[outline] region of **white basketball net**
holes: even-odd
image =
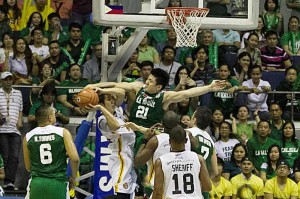
[[[205,18],[209,11],[209,9],[205,8],[184,8],[180,7],[182,8],[174,8],[166,9],[166,12],[168,16],[170,21],[172,22],[171,24],[175,30],[177,36],[176,47],[196,47],[197,45],[197,37],[198,31],[202,23],[202,19]]]

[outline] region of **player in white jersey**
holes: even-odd
[[[108,140],[110,143],[108,147],[113,151],[109,158],[108,164],[109,172],[111,176],[115,194],[114,198],[130,199],[134,192],[136,185],[136,174],[134,170],[133,164],[134,156],[133,149],[135,141],[135,134],[132,130],[125,127],[125,118],[123,114],[122,109],[115,105],[123,100],[125,93],[124,89],[112,88],[101,90],[102,95],[99,96],[99,105],[94,106],[90,106],[91,110],[95,110],[99,109],[102,111],[102,115],[99,118],[98,126],[102,133]],[[118,95],[116,99],[114,95]]]
[[[169,134],[170,138],[171,152],[163,155],[158,158],[155,163],[155,181],[154,186],[153,199],[158,199],[167,198],[178,199],[182,198],[189,199],[203,199],[202,190],[207,192],[211,190],[211,184],[209,179],[209,175],[203,157],[193,152],[189,151],[185,151],[186,133],[184,129],[180,126],[177,126],[170,130]]]
[[[139,150],[135,158],[135,167],[137,168],[143,166],[147,163],[147,175],[144,182],[147,186],[149,186],[153,188],[154,184],[154,164],[157,159],[162,155],[170,152],[171,148],[169,142],[169,130],[178,125],[179,120],[177,114],[172,111],[166,111],[162,119],[162,132],[156,135],[152,134],[144,134],[144,141]],[[144,133],[147,129],[136,125],[132,123],[125,124],[135,130],[142,130]],[[189,136],[187,136],[187,141],[185,144],[185,150],[190,151],[191,147]],[[157,126],[153,127],[155,131],[158,130]]]

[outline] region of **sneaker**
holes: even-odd
[[[13,183],[10,183],[3,185],[3,189],[6,190],[14,190],[15,189],[15,185]]]

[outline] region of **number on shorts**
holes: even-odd
[[[193,175],[191,173],[187,173],[183,175],[183,190],[185,194],[190,194],[194,192],[194,186]],[[172,191],[172,194],[180,194],[183,192],[179,189],[178,174],[174,174],[172,177],[172,180],[174,180],[174,183],[175,191]]]
[[[40,147],[40,155],[41,163],[44,164],[50,164],[52,163],[52,159],[51,146],[48,142],[47,144],[41,144]]]
[[[147,119],[147,115],[149,110],[149,107],[139,106],[138,105],[138,109],[136,113],[136,118]]]

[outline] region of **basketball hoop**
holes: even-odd
[[[205,18],[209,11],[209,9],[207,8],[184,7],[183,7],[168,7],[166,8],[166,12],[168,19],[169,23],[173,26],[177,35],[176,47],[196,47],[197,45],[197,34],[200,27],[202,23],[202,19]]]

